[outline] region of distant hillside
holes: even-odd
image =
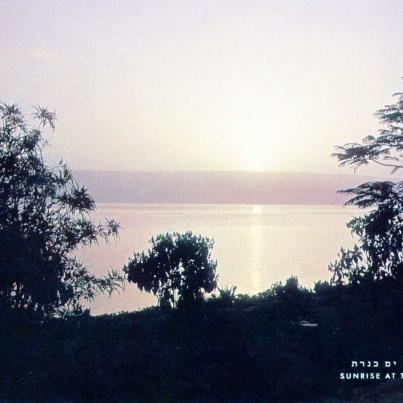
[[[246,172],[116,172],[94,171],[76,171],[75,175],[80,183],[86,185],[97,202],[167,203],[207,203],[218,204],[223,203],[246,204],[341,204],[347,199],[344,195],[336,194],[337,190],[355,186],[372,178],[355,175],[337,175],[294,173]]]

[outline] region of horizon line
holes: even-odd
[[[353,171],[352,173],[337,173],[317,172],[295,171],[265,171],[243,170],[129,170],[107,169],[103,169],[71,168],[73,172],[89,172],[112,173],[130,173],[153,174],[179,173],[194,174],[206,173],[215,174],[262,174],[276,174],[291,175],[291,174],[308,175],[344,176],[367,177],[382,178],[386,178],[378,175],[358,174]]]

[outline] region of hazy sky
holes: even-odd
[[[61,156],[74,168],[116,170],[267,170],[272,171],[343,172],[329,156],[335,144],[359,140],[378,127],[372,113],[384,104],[392,101],[391,94],[403,90],[403,1],[371,0],[229,1],[132,1],[30,1],[0,1],[0,99],[8,103],[17,102],[28,112],[30,105],[41,104],[57,111],[59,121],[55,134],[51,136],[52,148],[48,156],[55,161]]]

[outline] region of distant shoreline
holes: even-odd
[[[366,176],[298,173],[244,172],[131,172],[106,171],[74,171],[75,175],[79,183],[87,187],[97,203],[107,202],[112,203],[181,204],[223,204],[246,205],[342,205],[348,199],[347,195],[338,193],[339,190],[354,187],[364,182],[379,179]]]
[[[294,204],[286,203],[239,203],[235,202],[221,203],[196,202],[192,203],[184,202],[131,202],[109,201],[96,201],[97,207],[102,207],[102,205],[133,206],[139,206],[137,207],[146,206],[153,206],[158,207],[169,206],[174,207],[172,206],[193,207],[197,206],[208,207],[222,207],[226,206],[231,207],[236,207],[236,206],[248,208],[259,207],[263,207],[268,206],[289,208],[296,207],[303,207],[305,206],[311,208],[339,208],[355,210],[362,210],[355,206],[347,206],[344,204],[315,204],[293,203]]]

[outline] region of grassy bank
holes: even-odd
[[[93,317],[88,315],[68,320],[54,320],[41,324],[4,313],[2,317],[0,352],[0,397],[4,399],[78,399],[99,401],[108,399],[173,400],[183,399],[200,400],[323,400],[331,397],[340,399],[351,398],[358,388],[366,389],[385,384],[387,381],[339,381],[339,372],[351,372],[351,361],[397,361],[395,372],[399,373],[403,347],[401,314],[403,305],[403,288],[401,283],[389,280],[352,287],[332,287],[321,283],[312,291],[300,288],[292,279],[285,286],[279,285],[254,297],[244,296],[213,298],[191,309],[162,312],[157,308],[131,313]]]

